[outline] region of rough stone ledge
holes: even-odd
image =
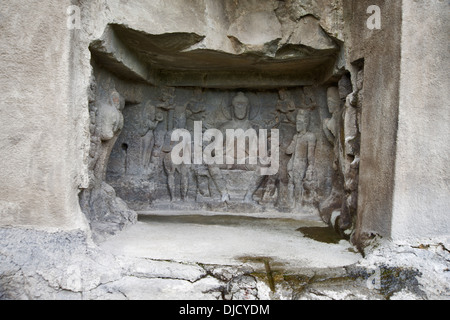
[[[209,265],[156,260],[145,258],[127,258],[105,253],[93,244],[86,233],[77,230],[69,232],[49,232],[20,228],[0,228],[0,299],[24,299],[41,300],[64,299],[153,299],[209,299],[241,300],[268,299],[334,299],[341,300],[358,299],[450,299],[450,251],[441,244],[413,247],[399,246],[388,243],[377,243],[358,264],[339,268],[317,269],[306,268],[294,271],[287,271],[266,265],[265,272],[260,267],[246,263],[237,266]],[[379,273],[379,288],[369,288],[368,284],[378,267]]]

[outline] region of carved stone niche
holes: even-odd
[[[267,90],[231,90],[200,88],[148,87],[140,85],[140,101],[136,103],[127,103],[123,111],[124,125],[110,156],[106,180],[134,210],[177,209],[183,210],[187,208],[239,212],[255,212],[276,211],[318,214],[319,205],[328,195],[332,188],[333,148],[327,140],[322,128],[322,118],[327,112],[325,87],[302,87]],[[254,133],[257,158],[255,164],[251,163],[252,148],[248,139],[245,148],[245,164],[238,161],[238,139],[234,140],[233,155],[227,147],[227,140],[230,129],[237,134],[239,129],[243,132]],[[190,136],[190,163],[173,164],[172,153],[181,140],[171,141],[172,133],[183,128]],[[206,163],[205,154],[216,156],[214,152],[208,151],[216,140],[205,139],[208,133],[216,131],[222,141],[217,142],[223,152],[222,163]],[[271,166],[259,158],[264,151],[271,152],[272,143],[279,148],[279,158],[269,158],[276,162],[276,171],[268,175],[261,174],[261,170]],[[195,139],[203,141],[200,152],[203,158],[201,163],[194,163]],[[131,84],[124,83],[125,92],[137,91]],[[274,132],[278,132],[278,141],[276,142]],[[234,157],[228,163],[226,156]]]
[[[354,168],[358,158],[357,142],[359,131],[350,125],[357,116],[354,98],[348,100],[353,109],[346,107],[345,98],[338,94],[347,82],[338,74],[333,74],[338,47],[329,39],[329,46],[314,48],[313,43],[307,51],[303,45],[278,46],[278,54],[261,47],[262,52],[246,52],[234,54],[192,48],[203,39],[193,34],[181,34],[152,35],[115,25],[107,28],[102,38],[91,44],[94,74],[102,86],[110,88],[121,101],[113,128],[111,140],[102,140],[98,105],[105,99],[96,95],[92,105],[91,116],[93,188],[85,191],[81,197],[83,207],[93,220],[104,221],[108,215],[97,212],[110,212],[121,221],[130,221],[133,215],[122,212],[162,210],[203,210],[229,212],[286,212],[294,214],[313,214],[331,224],[337,221],[336,217],[347,209],[341,205],[345,201],[353,203],[347,208],[353,208],[355,184],[347,185],[349,181],[357,182]],[[108,202],[109,209],[103,211],[94,205],[102,185],[116,203]],[[236,147],[239,139],[227,139],[229,131],[246,133],[254,143],[244,144],[243,148]],[[357,133],[355,137],[340,144],[341,130]],[[330,93],[337,90],[336,106],[330,105]],[[340,157],[342,147],[347,153],[345,162]],[[342,214],[341,224],[343,230],[348,227]],[[183,162],[174,161],[174,155],[183,157]],[[223,161],[207,162],[206,157]],[[118,213],[114,213],[117,206],[122,208]]]

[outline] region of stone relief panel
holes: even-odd
[[[256,212],[275,211],[319,214],[320,204],[328,198],[334,189],[334,147],[324,131],[323,126],[327,119],[332,117],[328,111],[326,87],[312,87],[282,88],[278,90],[225,90],[196,88],[145,87],[138,98],[126,103],[123,110],[124,126],[112,150],[109,160],[106,180],[127,203],[134,210],[169,209],[173,210],[198,209],[241,212]],[[277,172],[271,175],[260,175],[265,165],[258,159],[257,164],[250,164],[252,153],[249,143],[245,146],[244,163],[238,161],[238,150],[233,150],[234,157],[229,164],[225,157],[230,154],[226,140],[227,130],[245,130],[254,129],[256,133],[255,139],[262,142],[267,150],[271,150],[271,130],[278,129],[279,155],[279,166]],[[200,126],[202,135],[213,130],[222,133],[223,141],[217,141],[215,137],[204,143],[202,153],[208,151],[212,157],[220,156],[212,146],[222,145],[225,152],[223,164],[196,163],[191,159],[193,164],[174,164],[171,158],[172,150],[180,142],[171,140],[172,132],[182,128],[192,137],[190,150],[194,149],[195,125]],[[266,129],[269,136],[260,136],[260,129]]]
[[[136,220],[136,211],[171,210],[199,210],[244,213],[282,212],[296,214],[313,214],[330,224],[344,237],[349,237],[353,229],[357,210],[359,161],[360,122],[363,100],[363,66],[353,76],[353,85],[349,74],[343,75],[340,80],[329,85],[283,88],[268,90],[217,89],[194,87],[161,87],[124,81],[105,71],[96,71],[92,84],[90,99],[91,145],[89,168],[91,177],[89,187],[80,193],[80,203],[92,226],[104,234],[111,233]],[[272,143],[278,145],[278,169],[272,174],[264,175],[260,172],[269,166],[261,157],[260,149],[254,153],[250,143],[251,138],[270,155]],[[227,134],[231,129],[235,134],[241,129],[247,142],[241,155],[237,147],[240,136],[234,136],[232,145],[228,145]],[[193,151],[188,156],[189,163],[174,163],[172,156],[175,152],[184,157],[185,150]],[[195,162],[195,142],[201,141],[200,149],[203,159]],[[209,155],[211,159],[222,158],[223,162],[205,163],[205,155]],[[172,141],[172,134],[181,131],[180,140]],[[189,142],[179,149],[184,135],[189,137]],[[256,134],[245,136],[251,129]],[[250,161],[253,156],[257,159],[256,164]],[[276,142],[273,130],[277,130]],[[200,131],[200,139],[195,135]]]

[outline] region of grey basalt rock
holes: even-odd
[[[373,2],[366,0],[293,0],[111,1],[29,0],[26,7],[14,1],[0,3],[2,94],[0,100],[2,119],[0,138],[2,142],[0,188],[0,299],[73,299],[181,297],[243,299],[288,297],[313,299],[394,298],[448,298],[448,169],[448,120],[446,91],[448,50],[444,30],[448,22],[446,1],[380,1],[381,29],[371,29],[367,24]],[[194,263],[115,257],[100,250],[96,245],[138,221],[138,210],[163,212],[173,210],[247,215],[320,218],[361,250],[380,235],[404,246],[373,250],[357,268],[317,277],[282,274],[268,285],[244,266],[207,266]],[[279,130],[280,166],[277,173],[266,177],[256,175],[265,165],[174,165],[170,154],[176,144],[170,137],[176,129],[186,129],[191,136],[198,121],[203,135],[208,130],[249,129],[270,131],[262,145],[269,147],[271,130]],[[378,266],[386,283],[381,292],[352,291],[347,287],[363,286],[368,274],[363,268]],[[308,121],[307,131],[297,128]]]

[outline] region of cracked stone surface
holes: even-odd
[[[161,259],[156,251],[150,251],[144,256],[137,250],[131,250],[130,243],[120,234],[99,245],[93,243],[85,233],[77,231],[71,232],[52,232],[15,228],[2,228],[0,232],[0,299],[55,299],[116,300],[120,299],[139,300],[143,299],[158,300],[205,300],[271,300],[297,299],[302,300],[405,299],[446,299],[450,297],[449,282],[450,252],[442,245],[426,245],[419,247],[396,246],[388,243],[377,242],[366,254],[365,259],[353,251],[353,260],[342,260],[320,266],[306,263],[302,266],[290,263],[285,251],[280,250],[278,256],[249,256],[226,260],[213,251],[207,252],[202,256],[181,259],[169,245],[160,247],[160,251],[173,255],[171,259]],[[185,241],[194,233],[208,234],[208,228],[215,230],[216,238],[220,240],[224,233],[214,224],[202,224],[203,232],[192,223],[185,223]],[[234,235],[240,247],[255,248],[253,244],[246,244],[239,236],[249,224],[235,225]],[[132,232],[136,238],[146,235],[139,230],[142,221],[133,228],[128,228],[125,232]],[[253,224],[253,229],[260,232],[260,239],[270,240],[261,225]],[[166,233],[169,227],[174,227],[174,222],[160,222],[159,230]],[[320,241],[304,238],[299,233],[298,238],[310,245]],[[379,270],[379,278],[373,278],[373,270]],[[152,229],[153,235],[158,238],[157,229]],[[329,244],[321,245],[343,246],[343,243]],[[209,254],[209,262],[201,261]],[[112,252],[110,244],[114,246],[117,252]],[[374,279],[375,286],[370,286]],[[280,241],[287,240],[281,236]],[[318,252],[310,252],[312,256]]]
[[[116,236],[104,242],[100,246],[107,251],[117,255],[121,255],[184,262],[223,265],[240,265],[244,262],[264,267],[257,258],[262,257],[267,257],[286,268],[325,267],[336,267],[352,264],[358,261],[361,257],[348,242],[337,239],[337,243],[328,243],[317,241],[302,235],[298,229],[304,227],[308,230],[316,228],[328,228],[325,224],[310,216],[305,216],[303,220],[284,218],[280,219],[274,218],[268,219],[249,216],[210,214],[212,215],[142,215],[139,222]]]

